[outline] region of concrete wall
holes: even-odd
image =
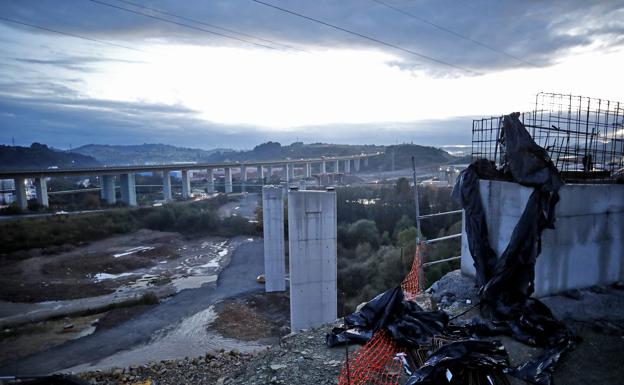
[[[284,201],[283,188],[280,186],[264,186],[262,190],[263,225],[264,239],[264,257],[265,287],[266,292],[285,291],[286,287],[285,282],[285,257],[284,234]]]
[[[337,248],[337,233],[336,196],[335,192],[311,191],[289,191],[288,196],[288,215],[290,290],[291,330],[295,331],[320,325],[327,322],[334,321],[337,317],[337,286],[336,282],[337,270],[336,262]]]
[[[624,279],[624,185],[594,184],[569,184],[560,189],[560,200],[556,209],[556,217],[555,230],[545,229],[542,235],[542,251],[537,260],[535,282],[537,296],[543,296],[575,288],[589,287],[598,284],[607,284]],[[490,243],[499,257],[508,243],[512,232],[533,190],[513,183],[494,181],[480,181],[480,191],[488,225]],[[461,268],[463,273],[474,276],[475,272],[472,257],[468,249],[465,228],[462,234],[462,251]]]

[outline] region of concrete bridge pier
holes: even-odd
[[[311,163],[306,163],[305,166],[305,178],[310,178],[312,175],[312,167]]]
[[[121,174],[120,180],[121,190],[121,201],[129,206],[137,206],[136,194],[135,173],[128,173],[126,174]]]
[[[283,188],[278,186],[263,186],[262,192],[264,253],[265,292],[285,291],[285,262],[284,229],[284,209]]]
[[[324,160],[322,163],[321,161],[320,168],[320,174],[326,174],[327,170],[326,163]]]
[[[340,170],[339,164],[339,160],[336,160],[335,162],[334,173],[339,173],[339,168]]]
[[[107,204],[112,205],[116,203],[115,179],[115,175],[101,175],[101,197]]]
[[[226,194],[232,193],[232,177],[231,168],[228,167],[224,168],[225,189]]]
[[[295,164],[287,164],[288,175],[288,179],[290,182],[294,181],[295,177]]]
[[[258,165],[257,168],[256,175],[258,184],[260,184],[260,185],[264,183],[264,170],[262,165]]]
[[[207,193],[211,194],[215,192],[214,177],[214,169],[210,168],[208,169],[207,170]]]
[[[289,171],[290,166],[288,164],[284,164],[283,170],[284,178],[285,181],[287,185],[290,183],[290,169]]]
[[[182,184],[182,195],[183,199],[187,199],[191,197],[191,190],[189,174],[189,170],[182,170],[181,172]]]
[[[368,167],[369,163],[368,161],[370,160],[368,158],[364,158],[364,167]]]
[[[346,159],[345,161],[344,159],[344,170],[345,174],[351,173],[350,172],[350,163],[351,163],[350,159]]]
[[[271,164],[269,167],[268,165],[268,180],[271,181],[274,172],[273,167]]]
[[[172,192],[171,181],[170,172],[166,170],[163,170],[162,173],[163,195],[163,199],[168,202],[172,200]]]
[[[247,177],[247,167],[245,166],[241,166],[240,169],[241,190],[241,192],[247,191],[246,190],[246,185],[248,180]]]
[[[26,191],[26,183],[25,185],[26,179],[23,177],[15,177],[14,180],[15,188],[16,202],[18,206],[21,210],[28,210],[28,203]]]
[[[47,183],[45,177],[36,177],[35,180],[36,195],[37,201],[41,206],[48,207],[49,205],[47,187]]]
[[[358,157],[356,160],[355,158],[353,162],[354,164],[354,170],[356,173],[360,171],[360,163],[361,161]]]
[[[305,328],[315,327],[325,323],[334,321],[337,317],[337,231],[336,192],[314,191],[307,191],[289,191],[288,196],[288,223],[289,245],[290,297],[291,331],[295,332]]]

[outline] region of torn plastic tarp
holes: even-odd
[[[421,367],[408,378],[406,385],[425,384],[490,384],[494,385],[507,383],[504,379],[503,370],[508,369],[508,355],[502,344],[498,341],[464,340],[450,343],[442,346],[432,353]]]
[[[364,336],[370,338],[375,331],[382,327],[387,330],[395,341],[415,348],[428,342],[432,337],[443,333],[448,323],[448,315],[441,311],[425,311],[413,301],[405,301],[402,287],[396,287],[379,295],[370,301],[359,310],[345,317],[345,328],[336,328],[326,336],[326,342],[328,346],[353,342],[362,343]]]

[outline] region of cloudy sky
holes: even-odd
[[[472,118],[530,109],[537,92],[544,91],[624,100],[624,1],[408,0],[205,0],[201,1],[157,0],[1,0],[0,5],[0,143],[26,145],[36,141],[64,149],[90,143],[111,144],[165,143],[200,148],[249,148],[266,140],[386,144],[410,141],[429,145],[468,144]]]

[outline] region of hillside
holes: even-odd
[[[90,156],[107,165],[132,165],[155,164],[163,164],[177,162],[208,162],[212,161],[211,155],[220,150],[207,150],[179,147],[163,144],[121,145],[102,145],[90,144],[73,149],[72,152]]]
[[[0,169],[6,170],[19,169],[45,168],[54,167],[62,168],[83,167],[96,166],[100,164],[95,158],[82,154],[52,149],[45,145],[37,143],[33,143],[30,147],[12,146],[0,145]]]

